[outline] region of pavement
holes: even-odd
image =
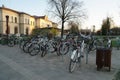
[[[76,69],[73,73],[69,73],[68,69],[70,57],[70,55],[68,54],[64,56],[57,56],[57,54],[55,53],[48,54],[44,57],[42,58],[40,55],[40,54],[36,56],[30,56],[29,54],[25,53],[17,46],[11,47],[0,45],[0,80],[112,80],[115,74],[120,68],[120,50],[113,48],[112,52],[111,61],[111,70],[109,73],[108,68],[103,68],[99,71],[97,71],[96,67],[96,53],[95,51],[90,53],[88,56],[88,62],[86,65],[86,57],[83,58],[81,66]]]

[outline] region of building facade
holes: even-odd
[[[37,24],[36,27],[39,28],[52,27],[53,27],[53,22],[49,21],[47,16],[34,16],[36,20]]]
[[[53,27],[57,27],[57,24],[47,19],[49,18],[45,15],[46,16],[33,16],[29,14],[22,12],[17,11],[12,9],[7,8],[3,6],[1,7],[0,8],[0,34],[6,34],[7,25],[6,21],[7,22],[6,16],[10,17],[8,19],[8,23],[10,34],[29,34],[27,35],[31,34],[31,33],[34,28],[38,28]]]
[[[6,24],[7,26],[6,21],[6,16],[10,17],[8,18],[10,33],[12,34],[19,33],[19,13],[17,11],[6,9],[8,8],[0,8],[0,15],[1,15],[0,19],[1,17],[0,22],[0,33],[1,33],[5,34],[6,32]]]

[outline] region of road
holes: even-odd
[[[62,57],[63,56],[57,56],[56,53],[49,54],[47,55],[43,58],[42,59],[40,55],[34,56],[30,56],[29,54],[25,53],[21,50],[20,50],[18,46],[11,47],[0,45],[0,80],[112,80],[113,77],[117,70],[120,69],[120,51],[115,49],[112,50],[112,57],[111,61],[112,61],[111,67],[111,71],[110,72],[105,68],[99,71],[96,70],[96,56],[95,52],[91,52],[88,57],[88,64],[86,64],[85,57],[82,60],[82,65],[78,68],[77,68],[75,72],[71,73],[70,74],[68,70],[69,60],[69,54]]]

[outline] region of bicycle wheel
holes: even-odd
[[[21,40],[19,44],[19,48],[23,50],[23,47],[26,41],[22,40]]]
[[[41,47],[41,57],[44,57],[47,53],[46,48],[42,46]]]
[[[52,43],[48,43],[46,44],[46,48],[48,52],[49,53],[53,53],[55,51],[54,44]]]
[[[31,44],[30,42],[25,42],[25,44],[23,46],[23,50],[25,53],[29,53],[28,47],[29,48]]]
[[[62,55],[66,55],[67,54],[69,50],[69,46],[66,44],[62,43],[61,45],[60,43],[59,50],[59,54]]]
[[[30,55],[33,56],[37,55],[40,51],[40,46],[38,44],[34,43],[32,44],[31,45],[28,49]]]
[[[8,40],[8,45],[9,47],[13,47],[15,45],[15,41],[13,40]]]
[[[93,51],[96,50],[96,45],[95,44],[91,44],[90,46],[89,44],[89,51]]]
[[[75,70],[78,60],[77,62],[78,58],[77,50],[74,50],[72,53],[69,66],[69,72],[71,73]]]

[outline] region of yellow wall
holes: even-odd
[[[36,19],[36,22],[37,26],[36,24],[37,28],[40,28],[40,19]]]
[[[2,12],[0,8],[0,22],[2,19]]]
[[[28,27],[29,32],[27,33],[31,34],[32,31],[35,27],[35,18],[29,15],[25,14],[21,14],[20,17],[20,24],[21,32],[22,34],[26,34],[26,30]]]
[[[30,35],[32,31],[35,27],[36,23],[35,22],[35,18],[34,17],[30,17]]]
[[[0,33],[4,32],[2,30],[2,12],[0,8]]]
[[[3,34],[7,33],[5,32],[6,30],[6,15],[10,16],[9,17],[9,23],[8,24],[10,28],[10,34],[14,34],[14,28],[17,27],[18,29],[18,34],[19,32],[19,14],[15,12],[7,10],[2,9],[4,10],[2,10],[2,14],[3,28]],[[15,16],[17,19],[17,23],[15,23]],[[12,22],[12,18],[13,16],[13,20]]]
[[[50,26],[48,27],[52,27],[52,23],[50,21],[42,19],[40,19],[40,28],[44,28]]]
[[[23,22],[23,26],[19,26],[24,28],[20,30],[24,33],[22,34],[26,34],[26,31],[27,27],[29,31],[30,27],[30,16],[25,14],[23,14],[23,20],[22,18]],[[30,34],[30,31],[27,33]]]

